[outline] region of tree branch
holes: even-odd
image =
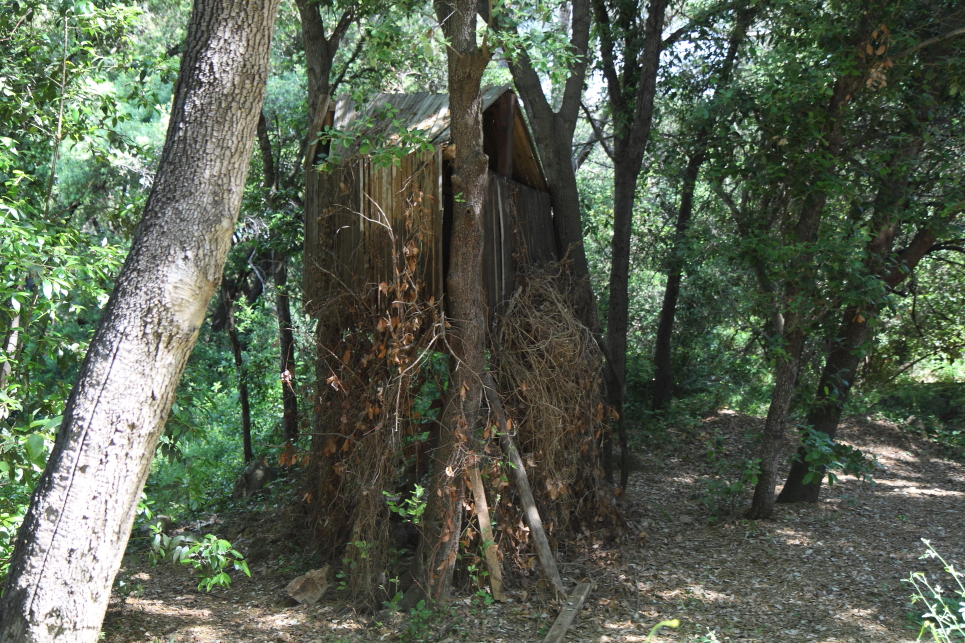
[[[965,34],[965,27],[961,27],[941,36],[932,37],[905,50],[893,57],[895,59],[911,54],[931,45],[953,38],[960,35]]]
[[[615,160],[613,151],[610,145],[606,142],[607,140],[599,126],[594,120],[585,104],[581,101],[581,106],[592,128],[597,141],[599,142],[607,155],[611,160]]]

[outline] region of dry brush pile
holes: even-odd
[[[598,446],[609,425],[611,410],[603,400],[601,374],[602,355],[591,331],[580,322],[575,313],[571,293],[578,292],[567,272],[565,262],[542,267],[527,267],[517,275],[519,286],[500,317],[493,340],[497,382],[504,399],[504,405],[517,428],[519,448],[524,455],[539,508],[550,533],[578,533],[584,530],[618,529],[622,522],[616,509],[612,489],[604,483]]]

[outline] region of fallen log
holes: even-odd
[[[546,636],[543,643],[560,643],[564,638],[577,613],[587,597],[592,587],[592,583],[581,583],[576,586],[569,598],[565,601],[559,614]]]

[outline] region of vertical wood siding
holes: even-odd
[[[331,290],[344,288],[359,291],[382,282],[394,283],[397,271],[410,259],[415,261],[416,275],[430,294],[439,299],[442,294],[442,234],[441,151],[435,149],[427,152],[416,152],[403,157],[398,166],[378,168],[366,157],[350,159],[328,174],[310,173],[306,188],[306,219],[305,278],[306,308],[310,314],[329,296]]]

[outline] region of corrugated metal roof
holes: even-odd
[[[366,103],[358,104],[347,95],[341,96],[336,102],[333,123],[335,129],[345,131],[353,129],[362,118],[372,120],[358,129],[357,133],[368,138],[384,137],[386,145],[396,144],[401,130],[422,132],[434,146],[447,143],[450,139],[449,94],[416,93],[412,94],[393,94],[379,93]],[[483,93],[483,111],[491,106],[498,98],[511,89],[509,84],[487,88]],[[357,144],[345,149],[334,149],[333,154],[342,157],[351,157],[357,153]]]

